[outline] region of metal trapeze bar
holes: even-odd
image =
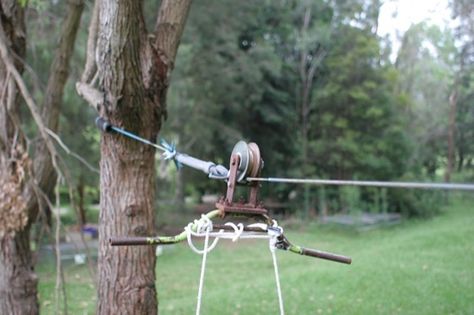
[[[187,233],[186,230],[176,235],[172,236],[140,237],[111,237],[108,243],[112,246],[142,246],[163,245],[176,244],[187,239]],[[347,264],[351,264],[352,260],[350,257],[314,249],[307,248],[292,244],[282,233],[277,239],[276,248],[298,254],[332,261]],[[270,228],[264,229],[257,227],[247,226],[242,229],[245,231],[259,233],[267,233]],[[209,219],[215,218],[221,215],[221,210],[215,210],[204,215]],[[231,228],[224,225],[213,225],[216,230],[234,230]],[[197,228],[197,223],[195,222],[191,227],[192,231],[196,232]]]
[[[256,177],[248,177],[245,179],[249,182],[261,182],[284,183],[304,184],[323,185],[352,186],[377,187],[394,188],[404,188],[427,189],[454,190],[474,191],[474,184],[462,183],[439,183],[417,182],[400,182],[378,181],[369,181],[347,180],[337,180],[315,179],[280,178],[266,177],[268,178]]]

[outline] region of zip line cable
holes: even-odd
[[[391,188],[403,188],[426,189],[456,190],[474,191],[474,184],[452,183],[439,183],[417,182],[398,182],[376,181],[341,180],[311,179],[283,178],[279,178],[269,177],[265,178],[261,177],[247,177],[246,180],[250,182],[261,182],[284,183],[302,184],[325,185],[350,186],[380,187]]]

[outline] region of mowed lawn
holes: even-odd
[[[297,255],[281,251],[277,251],[286,314],[474,314],[474,198],[462,194],[439,215],[431,219],[409,221],[394,227],[363,232],[349,231],[311,224],[300,231],[287,229],[286,234],[293,243],[352,256],[353,265],[345,265]],[[201,314],[275,314],[279,312],[272,261],[267,242],[254,240],[235,243],[224,240],[209,254],[203,296]],[[185,244],[166,248],[157,261],[157,283],[160,314],[194,314],[201,263],[201,257],[193,253]],[[69,310],[73,314],[93,314],[95,306],[95,292],[90,278],[85,267],[67,266],[66,271]],[[51,266],[40,265],[40,295],[43,314],[54,314],[54,287],[55,275]]]

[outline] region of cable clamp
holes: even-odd
[[[165,150],[162,154],[162,158],[165,160],[173,160],[177,169],[179,170],[182,168],[182,164],[175,159],[176,156],[178,152],[176,150],[176,145],[173,143],[169,143],[165,140],[163,138],[159,140],[161,145]]]

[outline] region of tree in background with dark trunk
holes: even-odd
[[[472,100],[474,97],[474,3],[469,0],[454,0],[450,3],[453,10],[453,17],[457,19],[459,23],[455,30],[455,37],[460,46],[457,56],[457,67],[456,76],[453,86],[453,93],[456,93],[454,112],[455,116],[455,133],[454,146],[457,153],[452,155],[457,157],[457,170],[461,171],[467,162],[473,158],[474,154],[474,124],[474,108]],[[456,158],[452,158],[453,169]]]
[[[21,77],[24,67],[27,37],[24,18],[26,9],[16,0],[0,0],[0,7],[0,98],[0,248],[0,314],[39,314],[37,291],[38,280],[35,273],[30,246],[30,229],[38,214],[40,206],[47,204],[42,196],[48,196],[56,183],[55,172],[51,156],[51,143],[47,143],[49,138],[42,136],[34,145],[33,149],[29,150],[25,135],[21,127],[20,104],[19,92],[29,105],[36,122],[40,124],[39,129],[43,131],[47,128],[51,131],[57,131],[64,86],[68,76],[68,67],[84,5],[82,0],[69,0],[67,15],[64,22],[53,62],[50,68],[50,73],[41,109],[37,109]],[[31,150],[34,155],[34,159],[28,154]]]
[[[173,68],[179,42],[190,7],[191,0],[165,0],[161,2],[154,32],[148,34],[143,13],[143,0],[101,0],[96,3],[96,11],[90,27],[88,57],[83,78],[76,86],[79,94],[98,110],[100,116],[105,118],[113,124],[127,129],[151,141],[155,141],[166,113],[165,99],[170,75]],[[155,284],[155,250],[151,247],[112,248],[107,240],[113,236],[137,236],[152,235],[155,231],[155,210],[154,206],[155,186],[155,150],[128,139],[110,134],[103,134],[101,138],[101,175],[100,184],[101,192],[99,226],[98,314],[156,314],[158,305]],[[98,72],[98,88],[94,87],[93,73]]]

